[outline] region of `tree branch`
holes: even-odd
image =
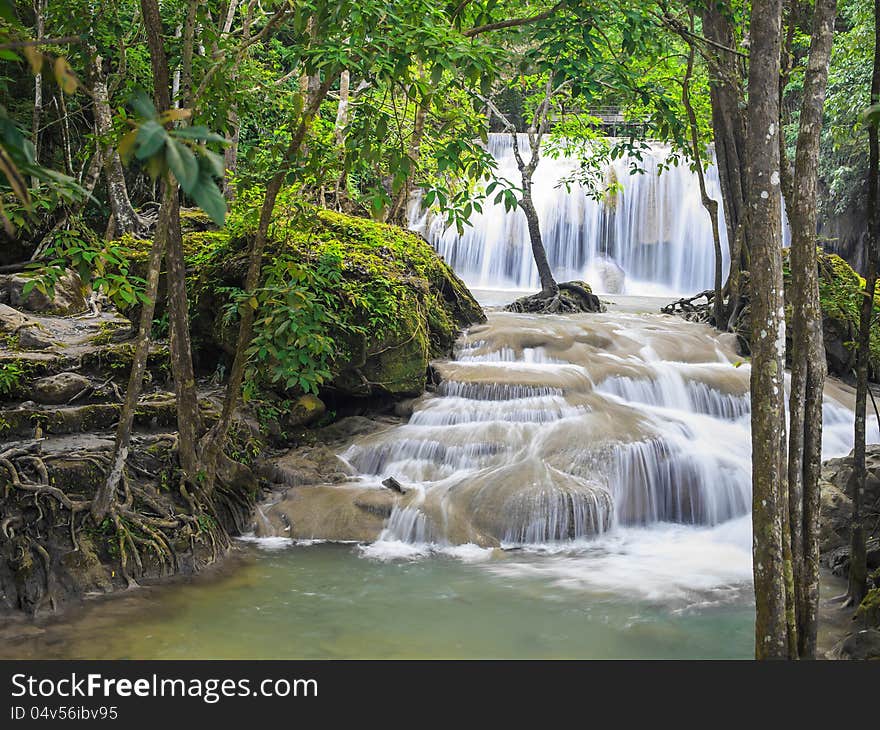
[[[564,6],[565,2],[562,0],[548,10],[530,17],[513,19],[506,20],[475,27],[463,32],[464,36],[470,38],[486,32],[521,26],[547,19],[553,15]]]

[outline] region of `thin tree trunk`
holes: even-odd
[[[682,101],[688,115],[692,157],[695,163],[703,206],[709,215],[712,231],[715,257],[714,264],[714,284],[713,317],[716,328],[722,329],[727,326],[724,315],[723,288],[722,280],[723,274],[723,260],[719,226],[718,203],[708,195],[699,143],[697,118],[691,102],[690,93],[690,79],[693,71],[694,55],[694,47],[690,43],[685,75],[682,85]],[[693,17],[691,13],[691,26],[693,29]]]
[[[350,71],[344,70],[340,75],[340,81],[339,100],[334,127],[334,131],[337,147],[343,147],[345,140],[344,135],[349,117],[350,89]]]
[[[91,515],[97,525],[107,514],[116,498],[116,492],[126,466],[136,407],[141,393],[151,341],[151,332],[162,260],[166,242],[164,233],[168,231],[173,202],[176,196],[175,186],[166,184],[154,239],[149,255],[144,302],[142,306],[137,340],[135,346],[126,394],[118,423],[111,466],[106,479],[96,493],[91,506]]]
[[[797,653],[800,658],[815,658],[818,622],[819,576],[819,520],[823,389],[827,367],[825,357],[818,283],[816,241],[819,149],[825,96],[837,5],[836,0],[817,0],[814,11],[811,48],[805,75],[795,160],[794,178],[798,184],[791,186],[787,199],[791,237],[791,284],[789,298],[792,314],[791,380],[789,402],[788,488],[791,549],[795,590],[798,646]]]
[[[332,83],[332,76],[328,71],[328,75],[309,99],[309,103],[303,111],[284,156],[282,166],[268,183],[260,214],[259,224],[249,255],[249,263],[244,287],[245,291],[253,295],[259,285],[262,269],[263,256],[277,197],[287,177],[291,163],[300,151],[311,123]],[[214,487],[219,460],[240,394],[248,358],[248,350],[253,334],[253,328],[256,311],[252,306],[244,306],[242,310],[236,349],[220,417],[214,426],[205,437],[201,452],[201,469],[204,475],[202,486],[206,494],[210,495]]]
[[[43,100],[43,76],[41,68],[34,75],[34,104],[32,114],[32,141],[34,149],[34,161],[39,164],[41,153],[41,142],[40,125],[42,120]],[[48,0],[36,0],[33,5],[35,16],[35,32],[37,40],[45,37],[45,17],[48,7]],[[39,181],[35,177],[32,181],[33,187],[39,187]]]
[[[748,87],[748,132],[746,145],[749,189],[748,238],[752,246],[751,289],[752,329],[751,401],[753,512],[753,568],[756,605],[756,659],[786,658],[788,654],[788,636],[784,524],[787,520],[785,481],[784,373],[785,328],[782,273],[778,135],[779,113],[778,85],[781,32],[781,0],[753,0],[750,26],[751,48]]]
[[[854,605],[860,604],[867,592],[867,563],[864,521],[864,489],[866,478],[865,451],[866,431],[866,408],[870,351],[870,332],[874,303],[879,254],[877,249],[880,242],[880,217],[878,193],[878,182],[880,162],[880,145],[877,122],[872,122],[868,129],[869,141],[868,198],[868,227],[866,239],[866,256],[867,262],[865,295],[862,301],[857,356],[857,386],[854,437],[853,468],[851,479],[852,515],[849,576],[849,598]],[[880,104],[880,0],[875,0],[874,7],[875,38],[874,61],[871,88],[871,105]]]
[[[748,243],[745,239],[744,221],[747,192],[745,149],[747,120],[743,111],[744,99],[740,62],[735,53],[721,49],[736,47],[733,21],[722,5],[709,2],[700,10],[704,36],[717,45],[709,50],[710,66],[709,82],[715,155],[719,178],[730,257],[730,267],[726,284],[729,300],[725,319],[729,319],[739,305],[741,272],[748,256]]]
[[[558,285],[553,275],[547,257],[541,234],[538,215],[532,199],[531,188],[531,179],[523,173],[522,177],[523,189],[520,205],[526,218],[533,258],[537,267],[542,288],[542,293],[549,298],[558,294]]]
[[[139,235],[144,231],[144,225],[131,203],[128,193],[123,167],[116,148],[108,148],[103,155],[105,178],[107,182],[107,191],[112,213],[115,223],[114,232],[117,236],[127,233]],[[103,59],[94,52],[91,70],[95,120],[99,137],[106,138],[112,131],[112,114],[109,102],[108,89],[102,66]]]

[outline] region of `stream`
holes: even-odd
[[[618,296],[609,313],[558,318],[490,311],[488,323],[471,328],[460,338],[454,359],[436,364],[443,383],[418,401],[409,422],[355,439],[340,455],[359,473],[353,487],[382,489],[380,481],[392,475],[409,489],[372,544],[340,544],[275,537],[241,539],[239,556],[232,565],[188,581],[92,601],[58,619],[6,630],[0,656],[86,658],[397,658],[410,657],[749,658],[754,648],[751,565],[748,367],[736,353],[732,337],[657,312],[660,301]],[[853,424],[845,390],[832,383],[826,393],[824,454],[826,459],[850,451]]]

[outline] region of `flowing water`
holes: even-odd
[[[382,489],[380,481],[392,475],[409,489],[376,542],[360,545],[299,542],[280,537],[244,541],[245,562],[231,574],[93,603],[61,624],[50,622],[2,643],[1,655],[99,657],[749,657],[752,650],[748,365],[740,362],[730,337],[673,317],[635,312],[641,306],[620,306],[607,314],[555,317],[490,312],[488,323],[473,327],[460,339],[454,360],[435,364],[443,380],[437,391],[419,398],[409,422],[358,439],[341,454],[360,473],[354,489]],[[825,410],[825,456],[848,453],[853,419],[840,393],[829,388]]]
[[[637,160],[628,155],[608,162],[598,183],[598,190],[617,189],[609,195],[595,196],[577,181],[568,185],[560,184],[579,168],[576,158],[543,155],[533,177],[533,196],[549,261],[559,280],[587,280],[597,292],[642,294],[689,295],[713,287],[714,247],[709,217],[702,205],[697,177],[686,164],[670,164],[668,147],[654,143]],[[473,214],[461,237],[454,228],[447,228],[442,218],[425,213],[416,200],[410,215],[410,226],[423,233],[470,287],[529,289],[541,288],[533,261],[524,214],[518,210],[508,211],[490,199],[479,212]],[[497,175],[518,186],[520,181],[509,133],[491,133],[487,148],[497,161]],[[709,195],[720,202],[721,197],[716,167],[710,165],[705,172]],[[724,271],[728,266],[726,232],[721,209],[720,214]],[[529,150],[527,135],[519,134],[520,150]]]

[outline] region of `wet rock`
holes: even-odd
[[[415,398],[410,398],[395,403],[393,410],[395,415],[404,418],[408,418],[412,416],[415,406],[418,402],[419,399]]]
[[[557,314],[584,313],[592,313],[606,311],[604,307],[597,296],[593,294],[590,285],[582,280],[558,283],[559,291],[557,296],[549,298],[540,293],[519,298],[505,308],[506,311],[526,313]]]
[[[278,459],[262,461],[257,467],[259,476],[272,483],[290,486],[346,482],[354,472],[331,449],[323,445],[303,446],[293,449]]]
[[[829,460],[824,463],[821,476],[820,549],[822,562],[837,575],[846,576],[848,572],[849,556],[850,526],[852,507],[848,494],[849,488],[848,482],[852,473],[852,453],[848,456]],[[880,504],[880,445],[874,444],[866,447],[866,479],[863,501],[866,506]],[[880,534],[867,535],[867,558],[869,570],[880,567]]]
[[[833,648],[830,654],[832,658],[848,660],[880,660],[880,630],[874,629],[866,629],[854,633],[844,639]]]
[[[393,424],[362,416],[349,416],[315,431],[316,438],[323,443],[345,443],[356,437],[374,432]]]
[[[257,523],[257,534],[261,536],[285,536],[297,539],[317,539],[333,541],[371,542],[376,540],[384,528],[385,520],[400,496],[387,490],[351,485],[318,485],[291,488],[281,501],[261,509],[262,517]]]
[[[67,403],[82,392],[90,387],[90,381],[86,377],[74,372],[63,372],[58,374],[45,377],[34,382],[32,395],[34,400],[39,403],[53,405],[59,405]]]
[[[3,299],[16,308],[36,312],[49,312],[62,315],[75,314],[85,311],[86,307],[82,281],[77,273],[68,269],[55,284],[54,289],[50,294],[45,294],[34,288],[25,295],[23,290],[31,277],[20,274],[0,275],[0,289],[3,293]]]
[[[406,494],[409,490],[404,487],[398,480],[393,477],[389,477],[382,481],[382,485],[387,488],[397,493],[402,494]]]

